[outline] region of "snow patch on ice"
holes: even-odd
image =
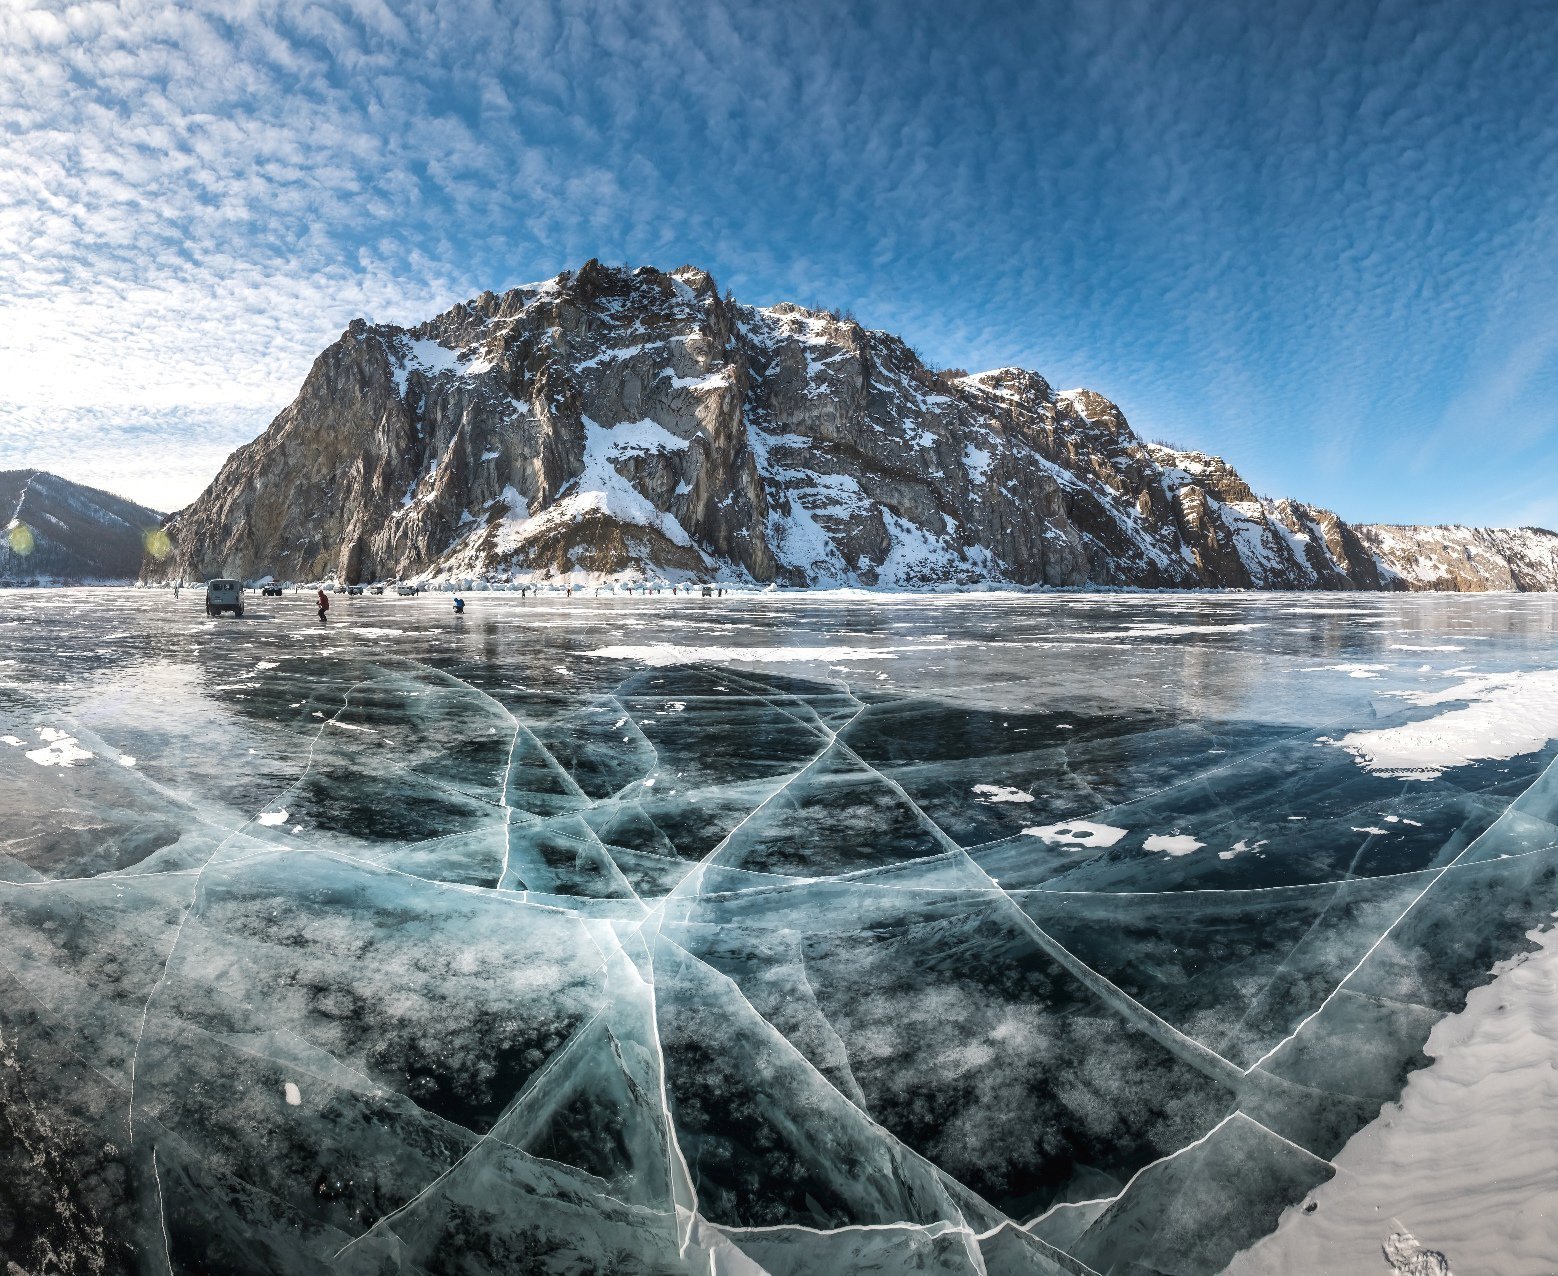
[[[44,746],[26,752],[25,756],[38,765],[47,767],[54,766],[65,768],[72,767],[78,762],[93,758],[94,754],[80,747],[75,737],[57,729],[45,727],[39,730],[40,738],[47,742]]]
[[[1266,844],[1264,839],[1251,844],[1246,839],[1242,839],[1237,842],[1230,849],[1219,852],[1219,859],[1229,860],[1243,853],[1253,851]]]
[[[286,823],[289,817],[289,811],[285,810],[261,813],[257,818],[257,823],[266,826],[278,826]]]
[[[1175,857],[1187,855],[1202,848],[1205,844],[1188,835],[1182,834],[1152,834],[1145,839],[1144,849],[1149,852],[1160,852]]]
[[[1464,705],[1419,722],[1351,733],[1332,743],[1347,750],[1366,770],[1396,778],[1426,780],[1437,778],[1446,769],[1481,761],[1507,760],[1539,751],[1558,736],[1558,669],[1477,676],[1438,691],[1400,693],[1409,703],[1426,707],[1462,701]]]
[[[1114,845],[1126,835],[1126,829],[1084,820],[1072,820],[1049,825],[1025,827],[1021,830],[1023,834],[1039,838],[1049,844],[1066,846],[1107,848]]]
[[[1244,632],[1268,627],[1264,622],[1243,622],[1195,624],[1179,624],[1156,622],[1132,623],[1121,629],[1080,632],[1068,636],[1077,639],[1150,638]]]
[[[980,795],[980,800],[989,803],[1030,803],[1035,800],[1033,795],[1013,787],[985,784],[975,784],[972,791]]]

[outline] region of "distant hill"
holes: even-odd
[[[1537,527],[1509,528],[1475,528],[1463,526],[1420,526],[1358,525],[1355,530],[1377,559],[1388,564],[1410,589],[1452,592],[1512,591],[1558,591],[1558,533]]]
[[[0,471],[0,570],[0,579],[96,582],[135,581],[147,555],[149,536],[154,550],[164,515],[128,500],[72,482],[41,470]]]
[[[904,341],[833,312],[742,305],[696,267],[619,269],[593,262],[540,284],[478,296],[412,329],[356,321],[316,360],[297,397],[256,440],[234,452],[205,493],[168,523],[173,555],[145,563],[146,580],[232,576],[289,580],[698,578],[911,589],[984,583],[1281,589],[1558,588],[1551,533],[1479,534],[1474,545],[1440,529],[1361,529],[1301,500],[1259,498],[1222,459],[1142,441],[1115,404],[1092,390],[1056,391],[1038,374],[1010,368],[975,374],[930,370]]]

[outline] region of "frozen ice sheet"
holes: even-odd
[[[257,600],[242,620],[206,620],[197,600],[126,591],[0,593],[7,652],[0,673],[0,1256],[16,1270],[203,1273],[767,1272],[1170,1273],[1387,1268],[1385,1253],[1512,1275],[1557,1252],[1537,1104],[1551,1095],[1549,965],[1558,900],[1558,726],[1552,598],[1060,595],[531,598],[477,593],[456,618],[441,598],[344,597],[321,626],[304,596]],[[1468,1165],[1524,1167],[1493,1183]]]

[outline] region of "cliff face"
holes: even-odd
[[[0,553],[0,580],[133,581],[142,569],[143,555],[164,550],[158,530],[164,516],[132,502],[37,470],[0,471]]]
[[[1558,591],[1558,534],[1541,528],[1475,528],[1460,526],[1419,526],[1359,525],[1356,530],[1361,542],[1380,560],[1388,563],[1409,589],[1472,592],[1499,590]]]
[[[1405,587],[1399,576],[1364,544],[1355,530],[1330,511],[1288,499],[1259,499],[1242,478],[1220,458],[1150,443],[1147,450],[1161,468],[1163,485],[1170,492],[1177,527],[1203,575],[1217,585],[1263,589],[1395,589]]]
[[[1142,443],[1113,404],[1090,390],[1055,393],[1039,375],[1011,368],[954,379],[931,373],[901,340],[837,316],[786,305],[754,309],[722,296],[704,271],[611,270],[596,263],[541,284],[478,297],[412,330],[356,322],[315,361],[298,397],[257,440],[235,452],[204,495],[169,522],[173,556],[145,566],[148,580],[229,575],[297,580],[426,578],[711,577],[792,584],[916,587],[980,582],[1397,589],[1405,585],[1335,515],[1293,502],[1261,502],[1221,460]]]

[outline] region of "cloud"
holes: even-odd
[[[167,4],[120,0],[33,6],[0,5],[0,428],[0,459],[49,457],[74,478],[106,456],[138,456],[129,494],[168,506],[291,398],[316,353],[356,316],[413,323],[466,296],[602,259],[703,264],[745,299],[845,306],[947,365],[1028,364],[1060,384],[1094,384],[1143,429],[1230,454],[1259,486],[1328,502],[1352,517],[1500,518],[1499,470],[1553,461],[1558,207],[1558,103],[1542,6],[1389,2],[1364,9],[1335,0],[1261,10],[1221,3],[972,3],[955,19],[931,2],[691,5],[672,0],[388,5],[380,0]]]
[[[269,408],[238,404],[209,403],[199,407],[126,405],[8,407],[0,433],[0,470],[38,468],[69,476],[74,481],[128,496],[166,514],[192,501],[212,478],[231,451],[254,437],[274,415]]]

